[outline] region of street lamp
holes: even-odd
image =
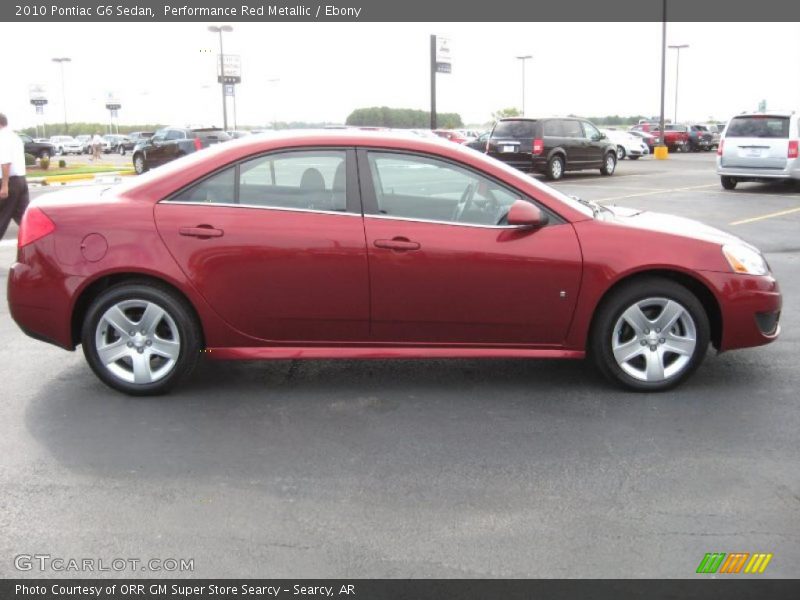
[[[223,41],[222,32],[232,32],[233,28],[227,24],[222,26],[209,26],[207,30],[213,33],[218,33],[219,37],[220,53],[220,79],[222,94],[223,122],[223,128],[226,132],[228,130],[227,119],[227,113],[225,89],[225,79]]]
[[[522,67],[522,116],[525,117],[525,70],[526,60],[532,59],[532,55],[525,55],[523,56],[517,56],[516,59],[520,60]]]
[[[683,49],[689,48],[689,44],[683,44],[679,45],[669,45],[668,48],[677,50],[676,73],[675,103],[674,110],[674,122],[677,123],[677,117],[678,95],[678,84],[680,52],[682,48]]]
[[[56,57],[51,59],[52,61],[59,64],[61,72],[62,94],[62,98],[64,114],[65,135],[68,135],[68,128],[67,113],[66,102],[65,87],[64,64],[71,62],[71,58],[67,57]]]

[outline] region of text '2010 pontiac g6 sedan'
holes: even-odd
[[[571,198],[498,161],[456,144],[396,134],[339,131],[248,137],[194,153],[118,187],[94,191],[79,188],[45,195],[32,203],[20,227],[17,259],[7,279],[11,315],[27,334],[73,351],[80,344],[97,377],[113,388],[136,395],[163,393],[189,374],[199,359],[405,358],[450,357],[591,358],[608,378],[631,390],[663,391],[685,380],[702,362],[710,343],[720,351],[766,344],[778,338],[781,297],[778,285],[760,251],[735,237],[691,220],[600,205]]]

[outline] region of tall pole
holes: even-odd
[[[674,117],[674,122],[677,123],[678,92],[679,80],[679,69],[680,53],[681,49],[689,48],[689,44],[682,44],[680,45],[669,45],[669,49],[674,49],[677,51],[676,62],[676,73],[675,94]]]
[[[525,83],[526,67],[526,60],[533,57],[530,55],[523,56],[517,56],[516,58],[521,61],[522,69],[522,116],[525,117],[525,91],[526,87]]]
[[[663,11],[662,18],[662,50],[661,73],[661,88],[660,111],[660,132],[659,147],[665,147],[664,139],[665,115],[664,117],[665,99],[665,85],[666,63],[666,41],[667,19],[667,0],[662,0],[662,7]]]
[[[431,95],[430,106],[430,126],[431,130],[435,130],[437,127],[436,102],[436,35],[434,34],[430,36],[430,91]]]
[[[225,88],[225,80],[223,40],[222,32],[222,28],[219,28],[220,60],[220,71],[222,82],[221,86],[222,96],[223,120],[223,130],[228,131],[227,120],[227,112]]]
[[[68,131],[67,108],[66,104],[65,83],[64,62],[71,62],[71,58],[67,57],[57,57],[52,59],[52,61],[58,63],[60,67],[61,74],[62,94],[62,101],[63,105],[64,117],[65,135],[68,135]]]
[[[236,98],[235,85],[232,85],[232,89],[233,93],[232,95],[233,109],[233,127],[235,131],[237,128],[237,119],[236,102]]]

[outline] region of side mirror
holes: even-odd
[[[540,228],[547,224],[549,219],[547,214],[542,212],[539,208],[528,202],[521,200],[517,200],[512,204],[507,217],[507,221],[509,225],[530,228]]]

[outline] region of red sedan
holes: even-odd
[[[33,202],[20,227],[18,257],[7,278],[11,315],[27,334],[70,350],[81,344],[89,365],[105,384],[129,394],[161,394],[190,373],[199,359],[511,357],[582,359],[589,353],[606,376],[632,390],[665,390],[684,380],[701,363],[710,342],[721,351],[769,343],[777,338],[782,295],[760,251],[735,237],[687,219],[601,206],[569,197],[493,159],[449,142],[392,134],[338,131],[268,137],[251,136],[194,153],[116,188],[94,191],[83,187],[47,195]]]

